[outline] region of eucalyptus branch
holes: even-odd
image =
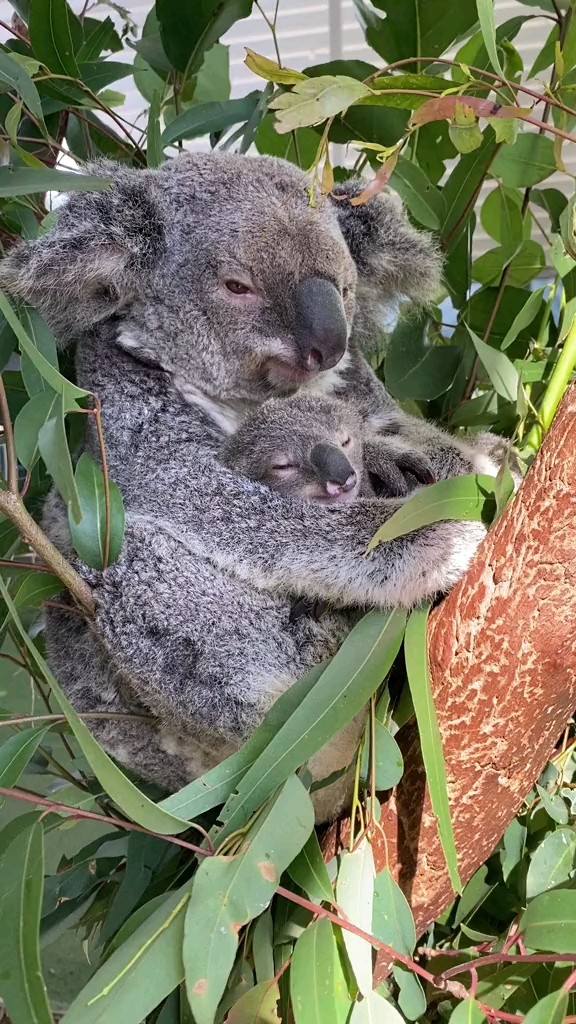
[[[8,518],[18,529],[22,537],[55,575],[59,577],[86,614],[94,616],[94,599],[90,588],[44,533],[30,514],[19,496],[10,491],[0,489],[0,512]]]
[[[12,495],[18,495],[18,467],[15,450],[12,423],[3,379],[0,373],[0,418],[2,422],[4,440],[5,444],[7,471],[7,486]]]
[[[540,446],[544,435],[550,427],[557,409],[576,366],[576,315],[573,320],[559,357],[552,373],[538,410],[539,420],[531,429],[526,440],[524,451],[530,455],[535,453]]]

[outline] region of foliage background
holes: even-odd
[[[166,800],[150,787],[137,787],[104,755],[69,705],[43,659],[42,606],[57,599],[65,581],[83,609],[91,600],[34,524],[52,481],[68,503],[75,550],[97,569],[118,557],[123,531],[122,499],[101,462],[75,458],[87,414],[99,419],[98,399],[74,387],[71,354],[56,352],[55,340],[39,315],[0,296],[0,412],[4,427],[0,536],[1,717],[0,722],[0,993],[14,1024],[46,1023],[69,1002],[65,1023],[196,1024],[293,1021],[298,1024],[436,1019],[558,1021],[576,1010],[572,994],[576,956],[575,740],[569,724],[554,757],[499,846],[430,931],[418,953],[410,909],[387,869],[375,875],[369,839],[378,827],[379,795],[399,781],[403,765],[394,735],[415,709],[448,866],[459,889],[438,733],[423,728],[428,689],[425,655],[425,613],[369,613],[334,660],[289,691],[243,751],[211,773],[210,797],[198,782]],[[254,87],[244,98],[229,99],[226,49],[218,40],[236,20],[250,14],[253,0],[158,1],[147,18],[132,67],[117,57],[130,32],[126,15],[120,35],[107,14],[75,16],[63,0],[19,0],[10,39],[0,50],[0,236],[4,249],[50,228],[54,195],[70,189],[107,187],[106,179],[78,175],[86,160],[102,155],[137,167],[154,167],[192,140],[204,138],[215,148],[283,155],[311,172],[325,191],[351,174],[364,173],[369,193],[388,185],[402,197],[413,223],[435,233],[445,253],[446,294],[426,318],[402,317],[371,344],[371,363],[406,409],[461,432],[490,428],[514,442],[527,466],[548,426],[576,363],[576,272],[573,203],[547,180],[563,167],[563,148],[575,142],[576,21],[566,0],[518,3],[514,17],[496,27],[491,0],[356,1],[368,43],[382,57],[380,69],[360,61],[337,61],[295,72],[248,52]],[[313,829],[305,760],[344,723],[333,694],[348,695],[348,717],[368,702],[367,729],[356,762],[351,849],[325,868]],[[498,514],[511,496],[508,470],[497,480],[466,479],[437,487],[443,510],[431,512],[429,493],[420,510],[421,522],[455,514],[464,499],[470,518]],[[146,130],[134,129],[117,110],[122,98],[110,87],[130,74],[148,107]],[[541,18],[543,46],[532,68],[525,68],[513,41],[528,18]],[[391,978],[372,991],[372,946],[396,951]],[[473,239],[480,224],[495,244],[473,261]],[[346,146],[346,166],[331,166],[331,142]],[[405,627],[409,690],[400,652]],[[277,11],[265,17],[275,43]],[[480,208],[477,199],[486,180],[492,185]]]

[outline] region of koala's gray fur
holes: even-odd
[[[450,588],[464,571],[484,531],[481,524],[446,522],[381,545],[368,559],[361,555],[377,528],[400,506],[402,499],[363,499],[334,507],[296,501],[225,468],[219,456],[225,437],[266,398],[305,390],[352,399],[364,418],[377,417],[382,435],[375,456],[382,466],[396,466],[410,455],[427,460],[436,478],[494,466],[483,449],[459,443],[430,425],[402,414],[359,354],[355,340],[376,328],[380,302],[400,293],[419,299],[435,291],[441,263],[431,239],[411,229],[391,199],[381,196],[358,208],[344,200],[308,203],[305,175],[283,160],[220,154],[182,156],[158,169],[137,171],[104,162],[92,169],[113,179],[109,192],[73,194],[50,233],[22,245],[7,257],[0,272],[2,286],[41,308],[62,342],[77,341],[77,381],[100,397],[110,473],[122,490],[126,508],[126,536],[121,558],[102,574],[77,566],[95,590],[96,618],[89,626],[75,615],[50,609],[47,624],[50,661],[78,711],[110,710],[153,714],[154,724],[106,722],[98,727],[99,739],[119,760],[171,790],[217,762],[246,738],[277,696],[309,668],[335,652],[347,628],[342,614],[289,622],[291,594],[328,601],[333,606],[413,604]],[[359,727],[354,723],[313,760],[317,778],[348,762]],[[46,527],[64,550],[69,551],[65,513],[59,500],[50,499]],[[90,423],[86,446],[98,458],[97,438]],[[347,183],[338,190],[350,195],[363,186]],[[330,816],[329,789],[319,816]]]

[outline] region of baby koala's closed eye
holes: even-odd
[[[223,462],[245,476],[262,483],[287,496],[330,504],[351,502],[361,494],[372,494],[363,463],[362,423],[353,406],[336,399],[319,396],[296,395],[292,397],[268,400],[231,435],[224,447]]]

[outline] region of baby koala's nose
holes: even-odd
[[[352,471],[348,476],[344,483],[342,483],[332,480],[328,480],[325,485],[328,495],[332,497],[336,496],[342,493],[348,493],[355,487],[357,480],[357,476],[355,471]]]

